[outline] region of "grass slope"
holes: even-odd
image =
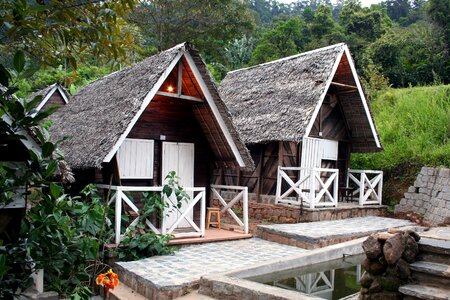
[[[417,174],[418,169],[423,166],[443,166],[450,167],[450,85],[439,85],[441,86],[419,87],[400,89],[389,89],[379,94],[371,102],[372,109],[384,150],[378,153],[352,155],[352,168],[373,169],[382,169],[385,173],[385,179],[384,198],[388,201],[401,199],[405,188],[411,184]]]

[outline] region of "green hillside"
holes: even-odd
[[[352,168],[373,169],[380,169],[385,171],[385,188],[384,199],[399,199],[403,193],[403,189],[409,185],[415,177],[419,168],[424,165],[429,166],[443,166],[450,167],[450,85],[440,85],[427,87],[415,87],[400,89],[389,89],[378,94],[371,102],[372,109],[384,150],[378,153],[352,155]]]

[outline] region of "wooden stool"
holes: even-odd
[[[221,218],[220,209],[216,207],[208,207],[207,210],[207,218],[206,229],[209,229],[210,225],[217,225],[217,229],[221,229],[221,224],[220,226]],[[211,219],[212,215],[215,215],[216,222],[211,222]]]

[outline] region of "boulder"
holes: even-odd
[[[418,245],[415,240],[411,235],[407,235],[406,237],[405,235],[405,249],[402,255],[402,258],[409,263],[413,263],[414,262],[416,257],[419,252],[419,248]]]
[[[369,273],[373,275],[377,275],[381,274],[386,270],[386,266],[382,264],[377,260],[371,260],[367,258],[362,262],[362,264],[363,268]]]
[[[403,252],[405,249],[405,240],[403,234],[399,233],[397,233],[387,239],[383,247],[383,252],[386,260],[389,265],[394,265],[402,256]]]
[[[372,259],[377,259],[382,253],[382,248],[381,244],[378,240],[378,239],[371,235],[363,242],[362,246],[364,250],[367,257],[367,258]]]
[[[372,276],[368,273],[366,273],[361,277],[360,282],[361,286],[365,288],[369,288],[374,280]]]

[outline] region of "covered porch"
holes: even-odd
[[[249,233],[248,210],[248,187],[212,185],[208,187],[184,187],[183,190],[191,197],[179,206],[174,192],[168,198],[163,192],[164,186],[122,186],[98,184],[98,189],[110,194],[108,205],[114,205],[114,218],[115,244],[119,245],[124,236],[137,225],[143,212],[143,205],[144,193],[158,193],[166,204],[160,218],[156,215],[145,218],[146,229],[156,234],[166,234],[174,236],[169,244],[174,245],[190,244],[234,240],[253,237]],[[230,223],[225,222],[221,224],[222,229],[216,227],[206,228],[207,210],[207,189],[219,202],[220,215],[229,217]],[[222,190],[237,194],[231,201],[225,201],[221,195]],[[128,216],[129,222],[124,221],[124,216]]]

